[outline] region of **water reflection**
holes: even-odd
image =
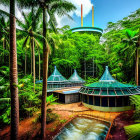
[[[85,118],[79,117],[78,117],[74,119],[63,128],[61,132],[55,139],[56,140],[104,140],[108,131],[109,127],[109,124],[98,120]]]

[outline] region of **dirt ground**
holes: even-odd
[[[112,122],[115,118],[114,124],[111,129],[109,137],[109,140],[125,140],[127,139],[120,139],[119,135],[123,135],[123,137],[121,138],[126,138],[125,131],[124,133],[123,127],[124,125],[128,125],[128,121],[123,118],[129,118],[129,116],[125,114],[128,114],[123,112],[122,117],[120,113],[114,113],[108,112],[108,113],[97,111],[90,110],[90,109],[85,107],[80,103],[74,103],[72,104],[54,104],[47,107],[53,109],[53,113],[55,113],[59,115],[59,118],[55,121],[51,123],[47,124],[46,129],[46,135],[47,135],[46,139],[48,140],[52,140],[55,135],[59,132],[60,132],[61,128],[74,117],[78,115],[83,115],[92,117],[93,116],[97,118],[102,118],[102,120],[106,120]],[[35,121],[37,117],[40,112],[36,112],[33,117],[25,119],[22,121],[20,121],[19,132],[19,140],[30,140],[34,139],[38,140],[40,139],[39,134],[40,136],[40,123],[39,123]],[[10,140],[10,126],[8,126],[1,130],[0,131],[0,140]],[[130,120],[129,125],[131,122]]]
[[[74,116],[74,111],[81,111],[90,110],[79,103],[74,103],[72,104],[56,104],[48,106],[47,108],[49,108],[53,109],[53,113],[57,113],[59,115],[59,119],[51,123],[47,124],[46,128],[47,140],[52,140],[52,137],[57,134],[60,128],[62,128],[63,125]],[[40,130],[40,123],[35,123],[35,121],[37,117],[40,112],[36,113],[35,114],[33,117],[25,119],[22,121],[20,121],[19,130],[19,140],[26,140],[37,139],[41,139],[39,138]],[[0,129],[0,140],[10,140],[10,126],[8,126],[3,129]]]
[[[125,132],[124,127],[125,126],[129,125],[134,124],[133,117],[132,119],[133,113],[133,111],[127,111],[129,112],[125,112],[121,114],[114,119],[113,124],[111,128],[109,136],[107,140],[128,140],[128,138]]]

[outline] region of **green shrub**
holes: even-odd
[[[68,120],[65,119],[63,119],[59,121],[62,125],[64,123]]]
[[[51,112],[51,113],[48,112],[53,111],[50,109],[47,110],[47,115],[46,115],[46,122],[48,124],[58,119],[59,115],[55,113],[53,113]],[[33,123],[41,122],[41,113],[38,114],[38,117],[33,121]],[[48,110],[49,110],[49,111]]]
[[[50,109],[49,107],[47,110],[47,113],[51,113],[52,111],[51,107]]]
[[[47,125],[48,124],[54,121],[58,118],[58,115],[55,113],[47,113],[46,120]]]

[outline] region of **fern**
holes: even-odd
[[[127,126],[124,127],[125,131],[129,138],[129,140],[139,140],[140,138],[140,133],[139,135],[140,131],[140,123],[136,124],[135,124]],[[135,106],[135,110],[134,117],[136,120],[134,121],[139,122],[140,120],[140,95],[132,95],[134,96],[130,96],[130,98],[131,104]]]
[[[53,94],[51,95],[46,98],[46,103],[47,101],[48,105],[53,103],[54,102],[59,98],[55,97],[54,96]]]
[[[131,104],[135,106],[135,110],[134,117],[135,119],[140,120],[140,95],[132,95],[134,96],[130,96],[130,98]]]
[[[139,140],[140,138],[140,122],[139,124],[135,124],[127,126],[124,127],[125,131],[129,138],[129,140]]]

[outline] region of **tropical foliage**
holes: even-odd
[[[140,133],[139,135],[140,129],[140,96],[138,95],[134,95],[130,97],[131,103],[135,108],[134,116],[133,116],[135,120],[136,124],[131,125],[127,126],[124,127],[127,135],[128,135],[129,139],[130,140],[136,140],[140,139]]]
[[[139,25],[140,19],[140,9],[137,10],[127,17],[124,18],[116,23],[109,22],[106,31],[103,35],[103,44],[105,47],[109,56],[108,57],[108,61],[113,73],[116,74],[115,77],[123,81],[129,81],[134,82],[135,78],[136,63],[136,48],[138,48],[137,50],[140,51],[140,47],[137,46],[139,35],[138,31],[140,28],[140,23]],[[138,58],[140,58],[140,55],[138,55]],[[139,65],[140,67],[140,64],[138,64]]]
[[[129,140],[139,140],[140,138],[140,132],[139,134],[140,130],[140,122],[139,124],[135,124],[131,125],[125,127],[126,134],[129,136]]]
[[[88,83],[96,81],[100,78],[106,65],[108,65],[113,76],[120,81],[127,82],[138,85],[139,78],[138,75],[140,63],[139,64],[140,52],[140,8],[127,17],[115,23],[109,22],[107,28],[101,38],[97,35],[90,33],[72,33],[69,26],[65,26],[61,28],[57,28],[57,23],[55,15],[61,16],[66,15],[71,18],[67,13],[75,9],[75,6],[71,3],[64,0],[50,0],[46,1],[26,0],[17,0],[19,8],[28,8],[28,12],[22,11],[21,12],[23,20],[17,18],[17,27],[15,21],[15,8],[15,0],[11,0],[11,14],[10,19],[3,14],[10,15],[0,9],[0,61],[1,59],[0,68],[0,121],[1,127],[6,124],[10,123],[11,110],[10,101],[16,102],[18,98],[13,98],[15,94],[19,96],[19,111],[20,119],[27,117],[31,117],[33,113],[40,109],[42,104],[42,114],[46,117],[46,101],[48,104],[57,100],[58,99],[50,95],[46,100],[47,80],[47,72],[49,76],[53,70],[55,64],[60,72],[67,78],[71,75],[74,69],[76,69],[81,77],[86,79]],[[131,96],[132,103],[135,104],[136,111],[135,115],[139,120],[139,107],[139,96]],[[35,84],[35,80],[38,80],[43,79],[43,86]],[[126,129],[131,138],[133,136],[130,133],[133,126]],[[1,0],[0,3],[4,2],[8,5],[9,1]],[[18,79],[13,75],[17,75],[17,64],[18,66]],[[13,40],[12,35],[17,39],[17,41]],[[137,132],[132,131],[135,137]],[[47,121],[44,116],[42,120]],[[9,73],[11,78],[9,83]],[[17,89],[14,93],[12,89]],[[42,130],[46,130],[44,125]],[[9,25],[13,22],[13,26]],[[12,82],[13,77],[15,82]],[[18,120],[15,124],[18,125]],[[16,44],[17,46],[17,53],[16,50]],[[13,33],[9,32],[13,30]],[[9,35],[11,36],[9,40]],[[87,72],[89,71],[93,74]]]

